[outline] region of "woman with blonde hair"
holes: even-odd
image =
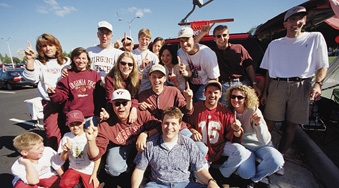
[[[138,102],[137,98],[139,90],[139,83],[140,81],[139,76],[139,72],[135,61],[133,57],[132,53],[126,51],[120,55],[115,65],[106,76],[105,79],[106,99],[107,109],[109,112],[112,107],[112,95],[115,90],[120,89],[125,89],[129,91],[131,95],[132,101],[132,106],[129,118],[129,122],[132,123],[137,119],[137,114]]]
[[[251,179],[253,184],[260,182],[267,184],[270,182],[265,177],[274,173],[278,170],[283,167],[284,161],[283,157],[279,151],[273,147],[271,140],[271,135],[261,112],[258,108],[259,100],[255,92],[255,90],[248,86],[240,84],[240,85],[231,86],[226,92],[226,100],[229,108],[234,111],[236,120],[234,121],[238,121],[242,128],[244,133],[242,137],[242,145],[247,149],[252,152],[250,157],[240,165],[237,171],[240,176],[245,179]],[[261,160],[260,164],[256,167],[256,158]]]
[[[30,42],[28,41],[29,46],[25,51],[27,62],[26,67],[23,73],[24,78],[30,82],[38,84],[38,91],[39,95],[42,99],[43,110],[44,118],[44,126],[46,133],[46,145],[51,147],[56,150],[60,141],[62,133],[68,132],[67,127],[65,130],[65,126],[58,126],[58,115],[61,108],[59,104],[51,101],[46,89],[50,87],[56,87],[57,83],[61,78],[62,69],[67,68],[70,64],[70,59],[64,56],[62,48],[57,38],[50,34],[44,32],[37,40],[36,45],[37,57]]]

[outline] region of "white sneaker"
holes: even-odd
[[[282,176],[284,175],[284,167],[282,167],[275,172],[275,173]]]

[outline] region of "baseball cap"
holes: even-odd
[[[284,21],[285,21],[290,17],[295,14],[299,13],[303,13],[307,14],[306,8],[302,6],[298,6],[294,7],[288,10],[285,15],[284,17]]]
[[[84,120],[84,116],[82,112],[78,110],[73,110],[69,112],[66,115],[66,125],[68,125],[74,122],[83,122]]]
[[[127,100],[131,100],[131,96],[128,90],[124,89],[118,89],[114,91],[112,97],[112,101],[120,99]]]
[[[188,38],[189,38],[193,36],[194,34],[193,30],[189,27],[183,27],[178,33],[178,38],[183,38],[181,37]]]
[[[217,87],[221,90],[222,90],[222,86],[221,83],[215,80],[210,80],[210,82],[209,80],[205,86],[205,91],[207,87],[212,85]]]
[[[157,65],[153,65],[150,70],[149,75],[153,72],[158,71],[159,71],[165,75],[166,75],[166,72],[165,67],[160,64],[155,64]]]
[[[101,28],[105,28],[111,31],[112,32],[113,32],[113,28],[111,24],[106,21],[100,21],[98,24],[98,29]]]
[[[126,36],[126,38],[132,41],[132,43],[134,43],[132,38],[130,36]],[[125,39],[124,36],[121,40],[122,43]]]

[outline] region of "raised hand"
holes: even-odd
[[[177,56],[178,62],[177,71],[182,75],[186,77],[188,76],[188,71],[187,73],[186,67],[181,61],[179,56]]]
[[[100,117],[100,122],[104,120],[110,119],[108,118],[110,117],[107,111],[103,108],[101,108]]]
[[[260,124],[261,117],[262,118],[263,118],[261,113],[258,112],[258,107],[256,104],[253,114],[252,113],[250,117],[256,126]]]
[[[215,24],[216,23],[212,23],[212,25],[205,25],[201,28],[200,32],[206,34],[207,32],[208,34],[210,30]]]
[[[26,41],[28,42],[28,46],[26,50],[25,51],[25,55],[26,53],[27,60],[34,60],[35,58],[35,51],[34,51],[32,46],[30,42],[31,41]]]
[[[113,45],[115,47],[113,48],[119,49],[121,46],[121,41],[120,43],[121,39],[121,38],[119,35],[119,38],[115,41]]]
[[[234,131],[239,131],[237,130],[241,129],[241,125],[243,125],[241,123],[236,117],[237,112],[235,110],[234,112],[234,121],[231,125],[231,126]]]
[[[140,66],[141,69],[144,69],[150,62],[151,61],[147,58],[148,56],[148,52],[142,61],[142,62]]]
[[[170,71],[169,76],[170,77],[168,77],[170,81],[172,81],[175,85],[177,87],[181,86],[180,85],[180,83],[178,83],[176,74],[175,74],[173,70],[174,69],[173,67]]]
[[[86,129],[85,133],[86,131],[86,137],[88,141],[94,141],[96,138],[98,134],[98,127],[96,127],[94,126],[92,118],[90,120],[90,126]]]
[[[193,92],[190,88],[188,81],[186,81],[186,88],[183,92],[184,97],[186,98],[186,101],[188,101],[192,99],[193,97]]]
[[[67,141],[62,147],[63,151],[67,152],[72,149],[72,146],[69,140],[69,138],[67,138],[66,137]]]

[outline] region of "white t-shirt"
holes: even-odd
[[[87,152],[87,141],[86,134],[84,133],[80,136],[76,136],[71,132],[67,132],[63,137],[60,142],[58,150],[58,153],[62,153],[63,150],[62,147],[67,141],[67,137],[68,138],[71,144],[72,148],[69,152],[69,157],[70,165],[69,167],[82,173],[90,175],[92,174],[94,166],[94,162],[89,160]]]
[[[192,72],[192,77],[191,82],[192,84],[201,85],[205,85],[208,81],[212,79],[216,79],[220,76],[220,72],[217,59],[215,52],[205,45],[199,44],[199,50],[196,54],[192,55],[190,55],[182,50],[181,47],[178,51],[178,57],[179,55],[181,62],[185,64],[183,65],[189,66]]]
[[[60,169],[64,162],[60,160],[60,156],[58,155],[56,151],[49,147],[45,147],[43,154],[43,155],[39,160],[37,164],[34,164],[34,167],[38,173],[39,177],[39,179],[42,179],[49,178],[55,175],[58,175],[56,171],[54,170]],[[19,163],[19,159],[17,159],[14,163],[11,168],[11,172],[15,177],[12,182],[14,186],[17,181],[21,179],[24,183],[28,184],[26,177],[26,168],[23,164]]]
[[[89,58],[90,56],[92,62],[91,69],[97,71],[103,81],[105,76],[113,67],[118,58],[118,57],[124,52],[111,46],[110,47],[105,49],[99,47],[99,46],[96,46],[87,48],[89,54]]]
[[[23,76],[27,81],[38,84],[38,90],[39,96],[45,100],[50,101],[50,99],[47,92],[48,87],[53,86],[51,87],[56,87],[57,82],[61,79],[61,77],[62,69],[67,68],[70,66],[70,60],[68,57],[66,63],[65,61],[63,65],[58,65],[57,59],[53,58],[55,59],[49,59],[44,66],[39,60],[35,60],[34,63],[34,70],[32,71],[25,69],[23,72]]]
[[[132,51],[132,53],[138,68],[139,69],[141,74],[142,74],[142,77],[140,85],[140,89],[139,93],[144,90],[149,89],[152,87],[151,83],[149,80],[149,72],[151,68],[151,64],[155,65],[159,63],[159,59],[157,55],[152,52],[148,50],[142,51],[138,48],[137,48]],[[142,65],[142,60],[146,57],[147,54],[147,58],[150,62],[142,71],[140,68],[141,63]]]
[[[313,76],[318,69],[329,66],[327,48],[326,42],[322,34],[318,32],[304,32],[299,36],[295,38],[291,38],[285,37],[272,41],[269,45],[266,51],[261,64],[259,68],[267,69],[271,78],[275,78],[279,77],[284,78],[293,77],[308,78]]]

